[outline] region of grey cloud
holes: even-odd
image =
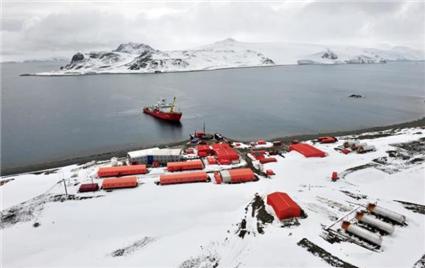
[[[30,2],[25,5],[19,2],[9,0],[5,2],[2,23],[2,53],[23,53],[33,51],[60,51],[110,49],[121,43],[130,41],[145,42],[159,49],[188,48],[208,43],[231,36],[244,41],[272,41],[318,43],[335,43],[339,44],[371,46],[382,43],[420,47],[424,45],[424,2],[382,1],[354,1],[350,2],[332,1],[323,1],[308,3],[283,2],[279,3],[239,3],[235,2],[227,3],[169,3],[103,2],[76,2],[77,4],[58,2]]]

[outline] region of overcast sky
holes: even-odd
[[[4,58],[20,57],[25,54],[25,58],[51,54],[68,56],[76,51],[83,51],[115,48],[121,43],[130,41],[147,43],[157,49],[174,49],[194,47],[230,37],[241,41],[256,42],[264,41],[336,44],[377,47],[384,45],[400,45],[423,49],[425,26],[425,5],[423,1],[307,1],[241,2],[153,2],[107,0],[99,1],[73,0],[2,0],[2,42],[1,53]]]

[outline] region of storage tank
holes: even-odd
[[[163,174],[160,175],[160,179],[159,183],[162,185],[175,184],[182,183],[203,182],[207,182],[209,179],[209,175],[205,172],[185,172],[183,173]]]
[[[356,213],[356,219],[359,221],[379,229],[386,232],[386,233],[391,234],[394,232],[394,227],[393,225],[382,221],[371,215],[366,214],[366,213],[362,211]]]
[[[400,214],[384,208],[372,203],[369,203],[367,206],[367,210],[377,215],[379,215],[385,217],[394,221],[400,224],[404,224],[406,220],[405,216]]]
[[[368,241],[376,245],[381,246],[382,242],[382,236],[378,234],[369,231],[363,228],[351,223],[347,221],[344,221],[341,226],[344,230],[355,235]]]

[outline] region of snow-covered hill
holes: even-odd
[[[162,51],[141,43],[131,43],[121,44],[115,49],[111,51],[92,52],[84,53],[78,52],[72,58],[69,64],[56,71],[41,73],[36,75],[71,75],[105,73],[146,73],[209,70],[227,68],[280,65],[285,64],[349,64],[372,63],[383,63],[390,61],[422,60],[425,58],[423,53],[409,48],[399,47],[388,49],[383,49],[348,47],[335,46],[331,47],[311,44],[279,43],[251,43],[237,41],[229,37],[228,39],[194,49]]]
[[[79,74],[102,73],[144,73],[185,71],[206,70],[222,68],[257,66],[274,65],[273,61],[262,53],[240,46],[234,44],[238,44],[232,40],[225,40],[201,48],[189,50],[181,50],[163,51],[155,49],[146,44],[132,43],[120,44],[117,49],[110,51],[102,52],[76,53],[72,58],[70,63],[62,67],[60,71],[45,74]]]
[[[111,161],[92,162],[82,165],[74,165],[47,171],[0,178],[0,193],[2,200],[0,231],[3,246],[1,263],[5,267],[174,267],[189,268],[212,267],[328,267],[332,264],[337,267],[423,267],[425,260],[425,245],[422,239],[425,235],[424,165],[425,133],[421,127],[360,135],[361,142],[376,146],[376,151],[363,154],[351,153],[346,155],[333,149],[352,137],[343,137],[335,144],[315,144],[317,148],[327,153],[325,158],[307,158],[294,151],[276,157],[277,162],[265,164],[263,169],[271,169],[277,174],[268,178],[259,175],[259,181],[236,184],[215,184],[214,179],[210,182],[161,186],[155,184],[164,168],[149,168],[148,174],[138,176],[139,186],[135,188],[87,193],[77,193],[79,184],[94,181],[100,184],[102,180],[95,177],[98,166],[111,166]],[[363,247],[368,244],[355,238],[329,240],[324,234],[325,230],[342,227],[340,220],[369,202],[378,202],[378,205],[405,216],[407,225],[394,225],[395,233],[383,236],[382,248],[375,250]],[[277,191],[286,192],[303,210],[306,216],[295,221],[279,221],[271,207],[263,202],[268,194]],[[210,165],[205,161],[207,170],[222,169],[230,166]],[[341,178],[333,183],[330,178],[332,171],[337,171]],[[69,195],[65,197],[63,179],[64,177]]]
[[[381,49],[348,47],[336,47],[331,49],[327,48],[319,52],[308,55],[298,60],[298,64],[362,64],[385,63],[389,61],[405,61],[422,60],[425,58],[422,52],[406,48],[402,48],[398,47],[386,50]]]

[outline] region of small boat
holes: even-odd
[[[179,122],[182,116],[182,113],[180,112],[175,111],[175,107],[176,97],[174,97],[172,103],[167,104],[165,99],[161,99],[156,105],[152,106],[145,107],[143,108],[143,112],[150,115],[163,120],[175,122]]]

